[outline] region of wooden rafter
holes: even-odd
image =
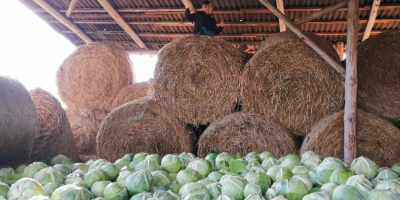
[[[318,54],[328,63],[341,75],[344,77],[345,73],[344,69],[343,69],[342,65],[335,60],[312,40],[306,35],[295,25],[283,14],[276,8],[267,0],[259,0],[263,5],[267,7],[270,11],[283,21],[286,26],[298,36],[313,49]]]
[[[98,1],[102,6],[109,14],[127,33],[137,44],[140,48],[144,49],[148,48],[147,47],[144,43],[139,37],[125,21],[110,4],[107,0],[98,0]]]
[[[362,40],[364,41],[365,40],[369,38],[370,34],[371,31],[375,22],[377,14],[379,7],[381,1],[379,0],[374,0],[373,3],[372,8],[370,14],[369,20],[366,27],[364,35]]]
[[[76,5],[78,1],[79,0],[71,0],[71,2],[67,11],[66,12],[66,16],[69,17],[70,17],[70,16]]]
[[[321,17],[329,13],[337,10],[343,7],[347,6],[349,0],[344,0],[334,5],[321,9],[321,10],[306,16],[303,16],[305,17],[295,19],[294,22],[296,24],[303,24],[311,21]]]
[[[119,13],[130,13],[141,12],[149,14],[179,14],[179,13],[183,14],[186,10],[183,8],[124,8],[115,10]],[[250,13],[270,13],[272,12],[263,8],[241,8],[239,9],[217,9],[213,10],[213,13],[217,14],[221,14]],[[316,12],[321,10],[321,7],[286,7],[284,12]],[[73,12],[80,13],[106,13],[105,9],[74,9]],[[396,4],[387,4],[379,6],[381,10],[391,10],[400,8],[400,5]],[[363,6],[358,9],[361,11],[366,11],[371,10],[371,6]],[[34,12],[45,12],[45,10],[41,9],[33,9]],[[337,9],[340,11],[346,11],[349,9],[346,7]],[[67,10],[62,8],[59,12],[65,13]]]
[[[358,0],[351,0],[348,4],[348,8],[349,10],[347,18],[348,20],[347,31],[348,33],[347,38],[346,61],[345,89],[345,97],[344,120],[344,161],[349,164],[356,158],[357,152],[356,127],[356,118],[357,96],[357,57],[358,49],[357,51],[358,37],[358,23],[359,13],[358,8],[359,4]]]
[[[276,0],[276,4],[279,11],[280,11],[284,14],[285,13],[284,10],[284,5],[283,0]],[[282,32],[286,31],[286,27],[282,21],[282,20],[279,19],[279,24],[280,32]]]
[[[49,4],[44,0],[33,0],[34,2],[45,10],[49,13],[61,23],[64,25],[80,37],[86,43],[92,43],[93,41],[93,40],[78,28],[75,24],[70,21],[59,12],[55,9]]]

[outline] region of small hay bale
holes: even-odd
[[[77,148],[71,130],[68,120],[66,116],[65,112],[60,103],[53,95],[46,91],[40,88],[35,88],[37,89],[30,90],[29,93],[31,97],[36,108],[37,117],[38,123],[38,133],[35,138],[35,143],[32,149],[32,157],[35,158],[53,157],[60,154],[65,155],[77,161],[79,160]]]
[[[122,49],[114,45],[97,43],[93,43],[80,46],[70,55],[63,62],[57,72],[56,80],[59,94],[63,102],[69,107],[108,110],[107,111],[111,110],[111,105],[114,98],[120,90],[134,82],[133,67],[132,63],[127,53]]]
[[[292,134],[301,136],[307,134],[313,124],[325,116],[341,110],[344,103],[344,79],[327,63],[313,50],[303,41],[294,34],[290,32],[283,32],[270,37],[261,45],[261,48],[245,66],[241,79],[241,94],[243,111],[269,115],[291,131]],[[338,55],[332,45],[327,41],[319,36],[309,35],[312,39],[324,49],[336,60],[340,62]]]
[[[394,31],[389,31],[387,32],[373,36],[361,43],[358,48],[358,96],[363,109],[376,115],[387,119],[397,124],[400,124],[400,75],[400,32]]]
[[[277,156],[282,156],[291,153],[297,153],[296,142],[296,138],[290,134],[290,132],[281,125],[265,116],[251,113],[246,113],[238,112],[226,116],[210,124],[200,137],[198,153],[198,156],[205,157],[207,153],[213,150],[217,150],[223,152],[228,152],[234,155],[237,153],[244,155],[253,151],[261,153],[263,151],[271,151]]]
[[[26,88],[18,81],[14,79],[0,75],[0,164],[15,161],[24,160],[29,158],[34,139],[37,133],[37,119],[35,106]]]
[[[363,156],[375,161],[380,166],[391,166],[400,160],[400,132],[397,127],[387,121],[372,114],[357,110],[356,130],[357,140],[357,156]],[[343,119],[344,111],[340,111],[323,119],[314,125],[310,133],[304,139],[300,152],[302,153],[309,150],[317,153],[325,157],[331,156],[343,159],[344,155],[344,128]]]
[[[111,110],[113,110],[122,105],[126,103],[145,96],[147,95],[149,88],[150,85],[149,82],[143,82],[141,83],[135,83],[126,87],[121,90],[115,98],[111,106]]]
[[[239,77],[242,70],[242,57],[239,51],[226,41],[217,38],[205,36],[190,36],[174,40],[163,47],[158,54],[158,60],[156,65],[154,83],[155,99],[161,107],[178,119],[185,123],[189,123],[195,125],[206,124],[232,112],[235,108],[238,102],[239,92]]]
[[[146,97],[144,97],[125,104],[119,107],[110,113],[103,122],[100,128],[97,138],[97,154],[100,158],[104,158],[113,162],[127,153],[137,153],[141,152],[154,153],[162,155],[171,153],[192,152],[194,147],[193,134],[186,132],[184,126],[161,109],[156,102]]]
[[[79,155],[83,158],[84,156],[89,157],[96,156],[96,137],[98,133],[100,126],[102,122],[105,118],[107,116],[108,112],[101,110],[80,109],[68,108],[67,107],[66,111],[71,127],[72,132],[77,146]]]

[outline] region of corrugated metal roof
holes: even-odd
[[[158,49],[172,40],[192,33],[193,28],[191,23],[177,24],[184,21],[184,6],[180,0],[109,0],[110,4],[118,11],[121,16],[139,36],[149,49]],[[214,0],[212,2],[215,12],[213,16],[217,21],[222,20],[227,23],[235,23],[235,25],[226,26],[223,31],[223,38],[237,46],[246,43],[251,48],[258,48],[258,45],[270,35],[279,32],[278,19],[271,13],[257,0]],[[129,50],[140,49],[130,36],[110,17],[97,0],[78,0],[73,13],[68,19],[95,41],[112,42],[120,45]],[[303,31],[315,33],[324,37],[333,43],[346,40],[346,28],[347,8],[342,8],[313,21],[299,26]],[[372,34],[387,30],[400,30],[400,0],[382,0]],[[285,12],[286,16],[292,20],[306,16],[322,8],[339,3],[335,0],[284,0]],[[62,34],[77,46],[85,42],[69,29],[31,0],[20,0],[43,19],[49,23],[56,31]],[[373,0],[360,0],[360,34],[360,41],[369,17]],[[70,4],[71,0],[44,0],[64,15]],[[202,0],[192,0],[194,7],[200,8]],[[255,22],[273,22],[268,25],[253,25]],[[173,22],[176,24],[160,24],[159,22],[166,23]],[[251,25],[244,25],[251,22]]]

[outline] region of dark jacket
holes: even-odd
[[[205,12],[201,11],[191,14],[189,9],[186,9],[185,16],[186,20],[189,21],[194,22],[194,34],[198,34],[204,26],[207,30],[207,31],[211,31],[216,35],[220,34],[220,33],[223,29],[223,27],[217,27],[216,24],[217,23],[215,19],[210,15],[207,15]]]

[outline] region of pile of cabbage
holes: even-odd
[[[349,165],[339,159],[332,157],[323,158],[313,152],[306,152],[300,156],[295,154],[291,154],[278,158],[270,152],[264,152],[260,153],[252,152],[244,156],[231,154],[224,152],[211,152],[204,158],[199,158],[190,153],[169,154],[162,157],[156,154],[139,153],[135,154],[128,154],[114,162],[110,162],[104,159],[90,160],[85,163],[76,163],[71,159],[62,155],[57,156],[48,161],[36,162],[16,168],[0,168],[0,200],[88,200],[92,199],[99,200],[227,200],[329,200],[363,200],[400,200],[400,163],[396,163],[390,168],[377,166],[374,162],[364,157],[357,158]]]

